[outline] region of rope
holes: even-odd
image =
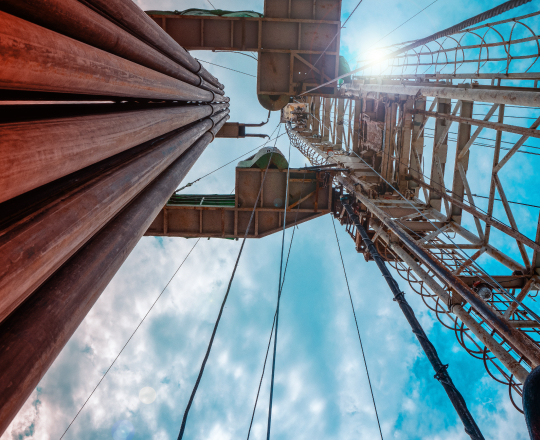
[[[271,421],[273,397],[274,380],[275,372],[275,366],[277,343],[279,316],[279,312],[280,300],[282,289],[283,254],[284,250],[284,244],[286,224],[286,217],[288,204],[289,188],[290,161],[291,143],[289,143],[289,147],[287,175],[286,190],[284,200],[285,200],[284,205],[283,228],[280,265],[280,270],[278,284],[278,294],[276,311],[273,356],[271,382],[268,417],[267,434],[267,440],[270,440]]]
[[[277,139],[287,133],[284,133],[280,135],[273,139],[270,139],[271,137],[279,127],[279,122],[276,127],[270,136],[270,138],[263,144],[235,158],[223,165],[219,167],[188,184],[176,190],[175,194],[179,192],[188,187],[190,187],[194,184],[219,170],[241,158],[250,153],[263,147],[273,140],[277,141]]]
[[[197,59],[198,61],[213,65],[219,67],[229,70],[239,73],[249,76],[257,78],[257,76],[233,69],[223,66],[213,63],[199,59]]]
[[[185,428],[188,414],[192,404],[203,374],[213,343],[217,330],[230,290],[238,265],[247,237],[251,225],[254,217],[255,211],[259,201],[267,173],[270,166],[273,154],[273,151],[272,151],[266,168],[252,212],[250,219],[245,232],[241,247],[238,254],[222,304],[212,333],[206,353],[204,358],[195,384],[193,389],[184,414],[178,438],[180,440],[183,438]]]
[[[268,344],[264,362],[261,376],[255,401],[251,419],[249,428],[247,436],[247,440],[249,440],[251,430],[257,405],[261,387],[263,378],[264,376],[267,359],[271,342],[277,314],[277,308],[274,316]],[[289,259],[296,228],[293,226],[293,230],[290,243],[286,262],[283,276],[283,280],[281,284],[281,290],[283,287],[288,266]],[[297,209],[295,217],[295,223],[296,223],[300,206],[299,202]],[[302,197],[302,190],[300,193],[300,200]]]
[[[105,372],[86,400],[64,432],[60,438],[60,440],[63,438],[69,429],[97,389],[120,356],[139,328],[142,324],[150,312],[156,304],[163,294],[166,289],[172,281],[178,272],[201,239],[199,238],[178,267],[163,289],[144,316],[130,336],[118,354],[110,365]]]
[[[416,317],[413,310],[405,299],[404,294],[386,266],[384,260],[380,255],[361,223],[358,216],[354,212],[346,197],[342,197],[341,201],[351,221],[357,230],[393,294],[395,300],[398,304],[420,344],[435,372],[435,379],[441,383],[464,426],[465,432],[470,436],[472,440],[485,440],[473,417],[468,410],[466,403],[462,396],[453,383],[447,371],[448,365],[443,365],[435,348],[428,338]]]
[[[357,331],[362,354],[364,362],[371,394],[372,399],[376,417],[381,438],[383,440],[383,436],[379,418],[374,397],[374,395],[370,378],[366,359],[360,332],[350,289],[346,272],[343,258],[338,237],[333,216],[331,215],[332,224],[334,229],[337,244],[342,264],[343,270],[344,275],[347,287],[351,305],[352,310],[355,322]]]

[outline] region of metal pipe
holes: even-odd
[[[142,98],[156,100],[199,101],[212,102],[216,95],[212,92],[199,88],[75,40],[24,20],[4,12],[0,12],[0,62],[2,66],[0,70],[0,88],[40,91]]]
[[[86,6],[75,0],[52,0],[44,2],[39,0],[30,0],[22,2],[15,0],[5,0],[0,4],[1,10],[92,46],[185,82],[192,85],[223,95],[224,92],[156,50]]]
[[[0,325],[0,390],[0,435],[4,432],[103,291],[192,166],[212,139],[212,134],[206,133],[196,143],[161,174],[112,220],[50,278],[19,308]]]
[[[211,84],[221,89],[225,88],[220,82],[203,67],[199,61],[195,59],[181,46],[176,42],[151,18],[143,11],[132,0],[86,0],[86,2],[103,12],[108,18],[119,22],[138,38],[159,50],[192,72],[198,74]]]
[[[354,185],[342,176],[338,176],[337,180],[346,186],[350,192],[390,229],[414,255],[434,273],[440,280],[453,289],[476,310],[489,325],[500,333],[518,352],[524,356],[533,368],[540,365],[540,349],[526,336],[510,325],[507,320],[502,317],[488,306],[479,296],[462,281],[439,263],[436,259],[419,246],[410,237],[390,216],[376,206],[371,200],[361,193],[354,191]]]
[[[436,373],[435,377],[441,384],[445,390],[464,426],[466,433],[474,440],[479,440],[484,438],[468,409],[465,401],[462,396],[453,383],[447,371],[448,365],[443,365],[439,358],[435,348],[428,338],[416,317],[413,310],[405,299],[404,294],[400,289],[397,283],[388,270],[383,259],[378,253],[376,248],[370,239],[365,229],[361,224],[359,218],[354,212],[348,201],[348,197],[341,197],[342,204],[363,240],[376,264],[381,272],[394,296],[394,300],[398,303],[401,309]]]
[[[78,187],[72,188],[68,192],[53,200],[46,206],[12,226],[0,237],[0,322],[4,319],[102,227],[110,220],[145,187],[205,133],[212,129],[217,121],[226,117],[226,111],[214,116],[215,120],[208,118],[177,134],[154,142],[131,158]]]
[[[524,385],[523,394],[523,405],[524,413],[530,437],[531,440],[540,440],[540,367],[536,367],[529,375]]]
[[[521,383],[524,383],[529,374],[524,367],[505,350],[463,307],[458,304],[451,305],[451,312],[455,314],[471,331]],[[411,256],[400,247],[390,241],[390,237],[384,232],[378,232],[381,239],[385,241],[387,245],[440,299],[443,304],[450,304],[450,296],[445,289],[440,286],[432,277],[419,266]]]
[[[468,101],[515,105],[533,107],[540,107],[540,96],[539,92],[499,90],[495,88],[491,90],[443,86],[445,87],[430,86],[396,85],[364,84],[360,85],[354,84],[344,84],[341,90],[343,94],[362,97],[375,97],[377,93],[384,93],[394,95],[406,95],[445,98]]]
[[[0,135],[2,142],[0,153],[0,202],[4,201],[66,175],[118,153],[210,115],[214,112],[227,106],[226,104],[212,105],[161,107],[151,109],[115,112],[67,118],[46,119],[14,123],[0,124]]]

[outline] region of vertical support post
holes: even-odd
[[[322,131],[320,128],[321,114],[320,116],[321,98],[317,96],[315,97],[314,98],[313,111],[312,126],[312,130],[313,134],[318,134],[320,135]]]
[[[436,119],[433,144],[433,152],[430,181],[431,181],[431,185],[439,189],[444,188],[444,173],[448,147],[447,142],[447,130],[445,130],[447,124],[451,124],[451,122],[444,119]],[[437,112],[442,113],[450,113],[451,109],[451,99],[439,98],[437,105]],[[429,198],[429,205],[440,211],[441,209],[441,196],[434,192],[430,191]],[[442,176],[440,172],[439,163],[442,170]],[[446,138],[441,143],[441,139],[442,137]]]
[[[343,99],[337,99],[337,112],[336,131],[336,135],[335,146],[342,149],[344,134],[344,118],[345,108],[344,110],[345,100]]]
[[[410,174],[420,179],[422,170],[422,162],[424,143],[424,131],[422,128],[426,116],[419,114],[415,114],[414,117],[412,138],[411,165]],[[414,109],[425,110],[426,106],[426,99],[423,97],[415,100],[414,105]],[[415,187],[415,197],[419,196],[420,187]]]
[[[502,136],[502,131],[498,130],[496,133],[492,172],[489,196],[487,214],[490,218],[493,213],[495,193],[496,187],[496,168],[499,162],[500,156],[500,151]],[[505,104],[499,105],[498,122],[503,124],[504,120]],[[491,229],[491,225],[486,224],[485,228],[484,237],[484,243],[488,245]]]
[[[464,182],[460,172],[460,165],[466,175],[468,167],[470,151],[467,151],[464,156],[460,158],[460,154],[470,139],[471,130],[471,126],[463,123],[459,123],[458,130],[456,152],[456,158],[454,172],[453,185],[452,189],[454,197],[460,200],[464,200],[465,189]],[[469,101],[462,101],[460,117],[472,118],[473,110],[473,102]],[[451,204],[451,216],[452,220],[461,225],[462,213],[462,209],[454,204]]]
[[[397,179],[399,183],[400,190],[403,191],[408,188],[408,183],[404,178],[408,171],[410,166],[411,147],[412,131],[413,127],[412,122],[412,114],[409,112],[413,109],[414,101],[412,97],[408,97],[403,107],[401,134],[401,149],[399,157],[399,163],[397,167],[399,171],[397,174]]]
[[[352,150],[359,155],[360,151],[360,142],[359,138],[360,130],[360,120],[362,108],[362,103],[363,101],[359,99],[354,99],[354,114],[353,133]],[[352,100],[351,103],[352,105]]]
[[[331,111],[332,101],[330,98],[323,98],[324,104],[323,115],[322,126],[323,124],[322,131],[322,141],[326,141],[327,142],[329,141],[330,127],[330,115]]]

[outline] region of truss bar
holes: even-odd
[[[507,321],[493,310],[470,288],[432,256],[418,245],[389,215],[374,205],[370,199],[360,192],[356,192],[350,179],[340,176],[336,179],[346,187],[348,191],[352,194],[389,228],[406,247],[442,281],[454,290],[476,310],[488,324],[494,328],[516,348],[530,363],[533,368],[540,365],[540,348],[526,336],[510,326]]]
[[[505,132],[523,135],[527,137],[531,137],[540,138],[540,131],[534,129],[540,125],[540,116],[531,128],[520,127],[508,124],[499,123],[469,118],[465,118],[447,114],[417,110],[413,110],[413,113],[421,113],[425,115],[439,119],[443,119],[455,122],[477,126]]]
[[[436,373],[435,378],[441,383],[445,390],[464,426],[466,432],[473,440],[479,440],[484,438],[474,420],[468,409],[464,399],[453,383],[447,371],[448,365],[443,365],[439,358],[435,348],[428,338],[416,317],[413,310],[405,299],[404,294],[400,289],[397,283],[390,273],[382,258],[378,253],[376,248],[370,239],[365,229],[361,224],[358,216],[356,215],[346,199],[342,197],[342,203],[352,221],[386,281],[401,309]]]
[[[515,231],[518,231],[518,227],[507,199],[501,183],[497,175],[492,177],[494,179],[506,213],[509,220],[510,224]],[[520,240],[516,240],[520,252],[525,265],[528,268],[530,268],[531,264],[525,249],[523,245]]]
[[[466,176],[466,172],[462,163],[457,163],[457,170],[459,174],[455,177],[459,176],[461,181],[462,186],[466,193],[470,205],[475,207],[474,199]],[[480,222],[480,220],[475,216],[473,216],[479,237],[483,240],[484,236]],[[459,210],[459,219],[461,220],[462,209],[454,204],[451,204],[456,211]],[[463,193],[460,198],[458,193],[458,198],[463,199]],[[458,185],[456,185],[458,190],[461,189]]]
[[[487,224],[491,225],[533,249],[540,250],[540,245],[530,239],[517,231],[503,224],[492,217],[482,213],[476,209],[467,205],[464,203],[450,196],[436,188],[424,182],[417,178],[410,176],[411,179],[424,186],[430,190],[430,192],[435,192],[449,201],[460,207],[465,211],[482,220]]]
[[[516,301],[512,302],[506,311],[505,310],[504,317],[507,319],[511,319],[515,311],[519,305],[527,296],[532,288],[534,283],[534,278],[530,278],[526,283],[516,298]],[[537,322],[535,326],[540,326]]]
[[[492,172],[490,186],[490,190],[488,198],[488,204],[487,215],[491,217],[493,212],[494,204],[495,192],[496,188],[494,176],[496,175],[496,169],[499,162],[500,156],[502,132],[497,130],[496,135],[494,152],[492,166]],[[491,225],[487,223],[485,227],[484,240],[487,245],[490,237],[491,229]],[[498,122],[501,123],[504,121],[505,106],[501,105],[499,109]]]
[[[453,226],[449,223],[445,225],[416,241],[421,246],[422,246],[438,236],[438,235],[442,233]]]
[[[519,149],[529,137],[528,135],[523,135],[516,143],[500,162],[495,166],[494,170],[494,174],[497,174],[501,169]],[[531,130],[536,130],[540,125],[540,116],[530,127]],[[539,134],[540,138],[540,132],[535,132]]]
[[[457,160],[461,162],[469,152],[470,147],[471,147],[476,139],[485,127],[478,127],[470,138],[462,148],[458,148],[459,154]],[[483,119],[483,121],[488,121],[499,106],[499,104],[493,104],[489,111]],[[471,105],[471,112],[467,111],[466,113],[462,112],[461,116],[463,117],[472,118],[472,102]],[[462,126],[465,131],[465,127],[469,127],[468,131],[470,137],[470,125],[466,124],[460,124],[458,131],[458,143],[459,141],[459,132]]]
[[[425,116],[421,113],[414,113],[415,115],[415,122],[417,118],[416,116],[418,116],[422,119],[420,119],[421,123],[416,135],[413,138],[415,142],[422,136],[423,136],[424,130],[426,125],[429,120],[429,116]],[[429,110],[429,112],[432,112],[435,107],[438,103],[438,98],[435,98],[431,103]],[[416,105],[415,109],[421,110],[425,110],[425,98],[423,100],[424,102],[423,109]]]
[[[432,97],[478,102],[505,104],[532,107],[540,107],[540,93],[533,91],[514,91],[491,89],[479,89],[458,87],[440,86],[387,85],[371,84],[356,84],[347,84],[342,87],[342,94],[349,95],[374,98],[377,93],[384,93],[392,95],[404,95]]]
[[[453,304],[450,311],[455,314],[471,331],[521,383],[524,383],[528,373],[523,366],[494,339],[491,334],[487,331],[459,304]],[[388,247],[410,268],[440,299],[443,304],[450,304],[451,298],[447,291],[436,282],[434,278],[421,268],[421,267],[405,250],[391,242],[390,237],[385,233],[381,233],[380,236],[386,242]]]
[[[523,266],[496,248],[489,244],[485,244],[486,249],[486,253],[513,271],[522,271],[526,269]],[[462,237],[472,243],[477,244],[479,249],[484,245],[484,241],[460,225],[452,221],[453,226],[452,229]],[[446,217],[437,211],[432,209],[430,213],[436,219],[444,221]],[[461,249],[467,249],[465,248],[460,245]]]

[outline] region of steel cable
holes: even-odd
[[[271,439],[270,438],[272,409],[275,369],[275,365],[277,345],[277,341],[279,317],[279,310],[282,287],[283,258],[286,222],[286,217],[288,205],[289,187],[290,163],[291,143],[289,143],[289,149],[287,171],[286,190],[284,200],[284,205],[283,228],[279,276],[278,285],[278,294],[276,310],[273,353],[272,368],[270,393],[267,432],[267,440]]]
[[[448,365],[442,364],[435,348],[428,338],[416,317],[412,309],[404,297],[404,292],[401,291],[398,284],[389,271],[368,235],[365,229],[361,224],[358,217],[355,213],[345,197],[342,200],[342,204],[365,244],[388,285],[394,296],[394,301],[398,302],[401,309],[435,371],[435,377],[443,386],[450,400],[462,422],[466,433],[474,440],[483,440],[484,438],[474,420],[468,409],[465,401],[462,396],[453,383],[447,371]]]
[[[135,334],[151,311],[163,294],[166,289],[172,281],[178,272],[199,242],[200,238],[197,241],[180,264],[161,292],[143,317],[130,336],[118,354],[114,359],[90,394],[81,407],[77,413],[60,438],[60,440],[63,438],[73,423],[90,399],[120,356]]]
[[[343,258],[340,246],[334,219],[332,215],[331,216],[332,223],[334,230],[337,244],[343,269],[344,276],[346,283],[349,297],[354,318],[358,336],[365,367],[370,390],[374,408],[378,426],[381,438],[383,440],[383,436],[375,400],[366,359],[360,332],[354,306],[346,272]]]
[[[202,377],[213,343],[217,330],[231,287],[248,234],[262,191],[268,170],[272,161],[273,151],[272,151],[265,171],[261,183],[259,190],[244,236],[232,273],[228,285],[213,331],[210,339],[209,344],[196,381],[184,413],[182,422],[178,438],[180,440],[183,438],[188,415]]]
[[[271,331],[268,344],[266,353],[261,376],[255,401],[251,419],[249,428],[247,436],[247,440],[249,440],[251,430],[257,405],[261,387],[265,371],[267,359],[272,338],[277,314],[277,308],[274,315]],[[287,271],[290,254],[295,233],[296,227],[293,226],[293,230],[290,243],[286,262],[283,276],[283,280],[281,284],[281,289],[283,289],[285,278]],[[299,202],[295,217],[295,223],[296,223],[300,206]],[[302,192],[301,190],[299,199],[303,198],[302,197]]]

